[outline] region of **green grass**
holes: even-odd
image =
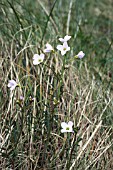
[[[97,170],[113,170],[113,145],[113,94],[113,56],[112,58],[113,50],[113,16],[112,9],[113,5],[111,0],[106,1],[104,0],[98,2],[89,0],[54,0],[36,0],[38,1],[25,0],[21,1],[17,0],[1,0],[0,5],[0,40],[1,44],[0,65],[0,83],[1,87],[0,94],[1,107],[0,118],[0,166],[2,170],[8,169],[21,170],[25,169],[34,170]],[[43,63],[37,66],[33,66],[33,55],[37,53],[41,53],[44,49],[47,42],[51,44],[55,49],[55,53],[47,54],[46,55]],[[63,37],[67,34],[73,36],[69,41],[69,45],[71,49],[65,56],[61,56],[55,47],[60,43],[58,37]],[[61,133],[61,122],[73,121],[75,133]],[[7,86],[9,80],[13,79],[20,83],[21,87],[17,87],[12,93]],[[74,56],[83,49],[85,56],[83,59],[74,59]],[[20,101],[20,95],[24,96],[24,101]],[[56,104],[53,103],[56,99]]]

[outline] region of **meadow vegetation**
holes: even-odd
[[[87,0],[1,0],[0,3],[0,83],[0,144],[0,169],[3,170],[77,170],[113,170],[113,11],[113,4],[112,0],[103,0],[99,1]],[[56,46],[62,44],[58,39],[67,35],[71,36],[68,42],[70,49],[63,56]],[[70,129],[62,129],[62,122],[69,122],[73,123],[70,132],[62,132]],[[44,58],[39,60],[40,63],[35,65],[33,61],[34,54],[43,54]],[[48,53],[44,52],[47,43],[51,44],[53,50]],[[16,84],[12,91],[8,86],[10,80],[15,80]],[[86,55],[82,58],[77,58],[77,54],[82,50]]]

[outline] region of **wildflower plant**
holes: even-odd
[[[113,166],[107,167],[106,163],[111,151],[106,156],[106,152],[112,145],[110,138],[112,135],[112,128],[107,126],[102,125],[105,119],[103,115],[108,114],[106,118],[112,110],[111,105],[111,90],[105,82],[104,78],[109,81],[109,87],[111,86],[111,78],[104,69],[104,77],[100,69],[94,68],[92,63],[99,58],[93,57],[91,61],[86,59],[85,64],[80,61],[84,58],[87,47],[87,53],[99,55],[104,51],[106,53],[100,57],[107,56],[107,58],[112,54],[111,41],[109,34],[107,41],[92,41],[96,40],[96,36],[92,34],[91,29],[88,32],[86,21],[84,22],[82,17],[85,10],[77,10],[82,12],[76,12],[75,6],[72,0],[68,2],[68,7],[59,1],[44,2],[40,0],[35,13],[35,3],[25,1],[24,5],[15,1],[12,3],[9,1],[1,3],[2,7],[1,16],[3,35],[1,39],[1,56],[0,60],[2,68],[1,69],[2,75],[0,79],[3,84],[0,91],[1,106],[0,119],[0,165],[1,169],[28,169],[32,170],[45,169],[62,169],[67,170],[96,169],[100,168],[109,169]],[[102,48],[104,42],[107,42],[105,50],[96,50],[97,45],[101,43]],[[68,17],[64,16],[66,10],[57,9],[61,6],[69,10]],[[30,8],[23,8],[25,4],[31,4]],[[66,34],[63,36],[61,31],[66,29]],[[50,5],[48,9],[43,5],[48,3]],[[28,17],[22,14],[27,10]],[[77,8],[82,6],[77,2]],[[97,73],[99,76],[99,81],[96,79]],[[58,19],[57,14],[63,18]],[[4,23],[9,25],[9,27],[5,27]],[[63,15],[56,12],[62,11]],[[54,10],[55,4],[57,4],[57,8]],[[29,11],[33,6],[33,12]],[[99,31],[101,29],[96,29],[95,33]],[[3,41],[9,38],[9,42]],[[93,46],[93,52],[89,49]],[[16,80],[22,83],[20,86]],[[110,158],[107,162],[112,162]],[[109,28],[108,35],[110,31],[110,23]],[[21,9],[18,13],[17,9]],[[97,21],[97,15],[95,15]],[[72,36],[68,33],[72,33]]]
[[[35,142],[36,138],[34,134],[36,133],[40,135],[40,133],[45,135],[45,139],[41,139],[44,144],[44,148],[47,144],[46,152],[50,143],[48,142],[52,140],[51,135],[51,133],[58,133],[61,137],[62,138],[63,133],[64,135],[63,139],[67,141],[64,146],[64,147],[68,147],[68,150],[62,150],[62,154],[67,154],[68,156],[70,150],[72,155],[73,150],[70,148],[74,148],[75,144],[76,143],[72,143],[71,138],[73,135],[76,142],[75,138],[78,131],[74,132],[76,127],[73,127],[73,123],[72,121],[66,122],[60,120],[61,121],[61,134],[57,129],[57,132],[54,128],[54,126],[58,126],[57,122],[59,122],[59,119],[57,115],[56,117],[56,113],[61,103],[60,101],[62,97],[64,94],[63,89],[64,83],[65,69],[68,71],[69,67],[66,68],[68,61],[67,57],[67,53],[71,50],[70,45],[69,47],[68,42],[71,38],[71,36],[67,35],[63,37],[65,38],[59,38],[59,41],[63,44],[57,45],[54,49],[53,46],[48,43],[45,46],[47,47],[43,50],[39,51],[40,54],[34,54],[33,57],[33,67],[36,68],[35,66],[38,65],[43,64],[43,70],[42,67],[38,67],[38,71],[40,71],[40,81],[39,83],[38,77],[34,77],[34,75],[32,75],[33,80],[32,83],[34,82],[34,92],[31,90],[32,94],[28,93],[25,97],[25,94],[24,97],[20,95],[20,96],[16,103],[20,109],[22,113],[21,116],[21,124],[20,133],[22,133],[23,123],[23,119],[24,113],[26,109],[28,110],[33,107],[34,109],[33,114],[31,109],[27,114],[29,115],[27,120],[25,121],[31,121],[26,123],[31,125],[28,127],[31,128],[30,137],[30,148],[33,142]],[[10,80],[7,86],[11,89],[9,90],[14,90],[18,85],[15,80]],[[61,66],[57,71],[53,64],[54,63],[55,65],[56,59],[56,58],[59,59],[59,55],[62,60],[62,64]],[[36,128],[38,119],[44,120],[41,123],[42,129],[39,133],[37,128]],[[81,51],[75,56],[79,58],[83,58],[85,54]],[[53,63],[50,63],[47,56],[50,54],[48,53],[52,53],[51,57],[53,57]],[[37,105],[38,107],[39,113],[37,116],[35,109],[37,101],[38,99],[38,103]],[[68,157],[69,160],[66,166],[68,167],[68,166],[71,162],[71,158],[69,155]],[[26,90],[32,88],[31,84]],[[77,58],[73,57],[72,57],[74,61]],[[35,96],[31,98],[32,95],[33,96],[32,92]],[[45,71],[45,76],[44,78],[43,75]],[[61,52],[60,56],[58,51],[59,51]],[[46,81],[45,77],[48,77]],[[40,53],[43,51],[45,53]],[[24,85],[23,87],[23,92],[24,90]],[[62,145],[63,147],[63,143],[61,141]],[[19,136],[16,138],[19,139]],[[22,91],[21,94],[23,94]],[[70,117],[67,118],[70,119]],[[46,86],[46,91],[45,89]],[[43,71],[44,68],[44,72]]]

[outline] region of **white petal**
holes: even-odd
[[[11,87],[10,84],[11,83],[8,83],[8,87]]]
[[[81,51],[77,54],[80,55],[84,54],[83,53],[83,51]]]
[[[9,80],[10,83],[14,83],[16,81],[12,80]]]
[[[61,133],[63,133],[67,132],[66,129],[61,129]]]
[[[67,51],[65,50],[61,50],[61,55],[65,55]]]
[[[66,35],[64,38],[65,41],[67,41],[72,37],[67,35]]]
[[[46,48],[51,49],[52,49],[52,47],[48,42],[46,45]]]
[[[65,40],[63,38],[59,38],[59,41],[64,42]]]
[[[16,86],[12,86],[10,89],[10,90],[14,90]]]
[[[67,131],[70,132],[74,132],[72,128],[71,128]]]
[[[68,124],[69,126],[73,126],[73,122],[71,121],[69,121]]]
[[[63,44],[63,48],[66,48],[67,50],[68,46],[67,42],[64,42]]]
[[[44,49],[44,53],[48,53],[52,51],[49,49]]]
[[[39,63],[38,59],[34,60],[33,61],[33,65],[38,65],[40,62]]]
[[[38,59],[39,55],[38,54],[34,54],[33,59],[35,59],[33,60]]]
[[[42,53],[41,52],[40,57],[43,61],[44,60],[44,56],[46,56]]]
[[[8,87],[11,87],[12,85],[12,84],[9,80]]]
[[[63,48],[63,46],[61,45],[57,45],[57,49],[61,51]]]
[[[66,50],[66,51],[70,51],[70,47],[69,46]]]
[[[61,126],[64,130],[67,126],[67,123],[63,122],[62,121]]]
[[[13,84],[17,84],[15,80],[10,80],[9,82]]]

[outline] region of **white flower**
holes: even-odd
[[[85,52],[84,54],[83,51],[80,51],[76,56],[81,59],[82,58],[85,56]]]
[[[14,90],[17,85],[18,85],[15,80],[9,80],[8,87],[11,89],[9,90]]]
[[[74,132],[72,126],[73,126],[73,122],[71,121],[67,122],[69,123],[62,122],[61,124],[62,130],[61,128],[61,133],[68,132]]]
[[[36,65],[37,65],[43,62],[44,58],[45,55],[43,53],[39,55],[38,54],[34,54],[33,59],[33,64]]]
[[[59,38],[59,41],[64,42],[66,42],[72,37],[67,35],[63,38]]]
[[[47,53],[54,51],[53,47],[48,43],[46,45],[46,49],[44,49],[44,52]]]
[[[36,99],[31,96],[29,98],[30,103],[31,102],[32,102]]]
[[[22,96],[21,95],[19,99],[22,101],[24,100],[24,97]]]
[[[60,52],[61,50],[61,55],[65,55],[68,50],[69,52],[70,48],[67,43],[68,42],[64,42],[63,45],[57,45],[57,48]]]

